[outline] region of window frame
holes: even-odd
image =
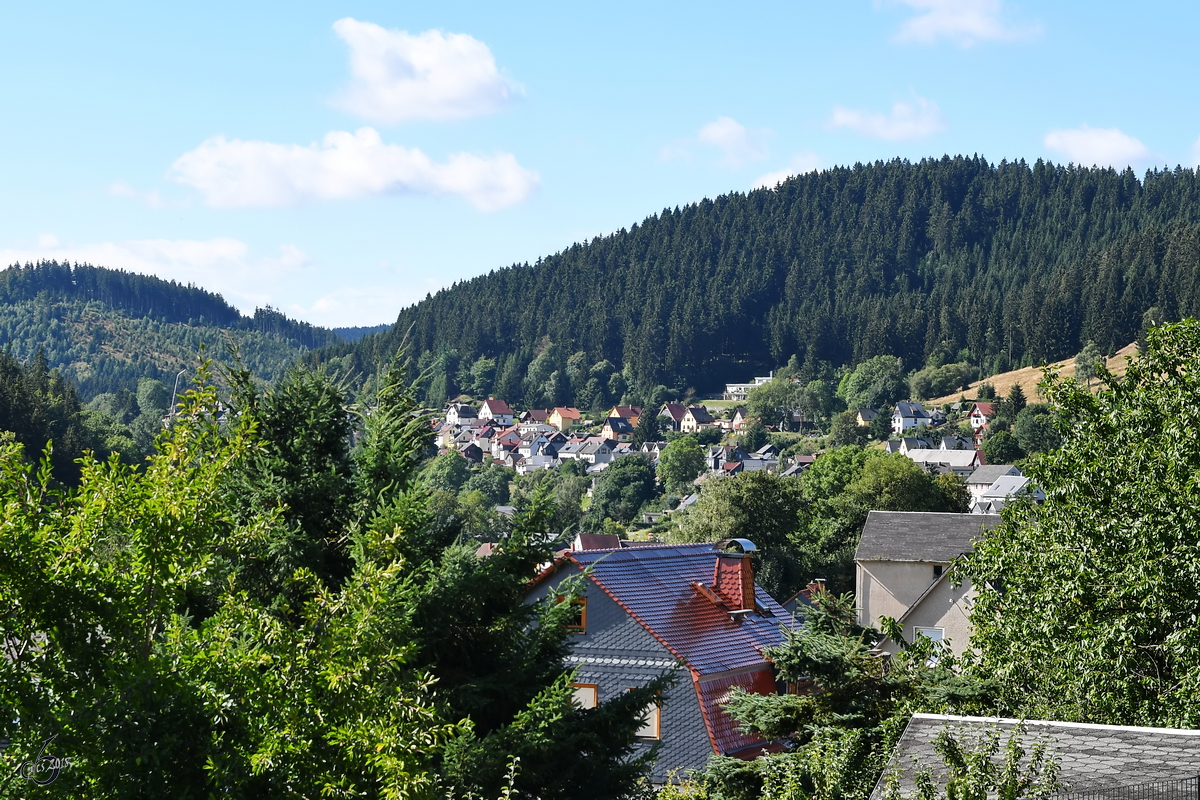
[[[598,684],[576,683],[569,684],[573,689],[572,702],[575,703],[575,691],[582,689],[586,690],[590,689],[592,693],[592,705],[588,706],[577,704],[578,707],[583,709],[596,708],[599,703],[599,699]]]
[[[652,719],[654,731],[653,735],[644,735],[641,731],[650,725],[650,719],[635,733],[635,738],[642,741],[660,741],[662,737],[662,703],[661,694],[659,694],[654,701],[645,707],[648,712],[652,710],[652,715],[648,714]],[[626,691],[635,691],[638,687],[631,687]]]
[[[587,600],[586,596],[579,596],[570,601],[572,605],[579,607],[580,612],[578,625],[573,622],[566,622],[565,627],[572,633],[578,635],[586,634],[587,628]],[[563,595],[557,595],[557,602],[562,603],[567,602],[567,596]]]

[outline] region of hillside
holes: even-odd
[[[430,372],[429,400],[434,403],[463,391],[490,392],[537,407],[566,402],[580,406],[696,390],[703,394],[795,359],[803,377],[833,377],[833,370],[882,354],[899,355],[910,370],[931,361],[970,361],[985,375],[1073,356],[1088,339],[1109,352],[1137,337],[1146,310],[1157,305],[1168,320],[1200,313],[1200,180],[1192,169],[1149,173],[1141,180],[1133,172],[947,157],[912,163],[898,160],[828,170],[791,178],[776,189],[731,194],[650,216],[639,224],[528,264],[499,269],[450,287],[403,311],[393,329],[319,354],[370,373],[389,360],[407,333],[413,353]]]
[[[1014,385],[1020,385],[1029,402],[1044,402],[1044,398],[1039,391],[1039,384],[1047,367],[1057,370],[1062,377],[1074,377],[1076,368],[1074,356],[1045,366],[1027,367],[995,375],[972,383],[967,390],[922,402],[931,408],[958,401],[963,398],[974,399],[981,385],[987,382],[995,389],[997,396],[1007,396]],[[1137,343],[1132,343],[1117,351],[1114,355],[1106,360],[1107,369],[1118,377],[1123,376],[1128,368],[1129,361],[1137,352]],[[1098,380],[1094,385],[1099,386]]]
[[[265,380],[273,379],[302,352],[341,341],[333,332],[290,319],[272,308],[258,309],[253,317],[245,317],[218,295],[196,287],[100,267],[44,262],[0,271],[0,344],[21,362],[28,362],[41,350],[48,364],[77,388],[83,400],[120,389],[136,390],[138,378],[154,378],[170,385],[179,371],[197,367],[202,347],[209,356],[224,357],[227,343],[235,346],[248,369]]]

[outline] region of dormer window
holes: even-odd
[[[580,634],[586,633],[587,614],[586,597],[577,597],[570,601],[572,605],[572,612],[566,624],[566,628],[573,633]],[[561,603],[567,601],[567,597],[561,595],[556,599]]]

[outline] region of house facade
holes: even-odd
[[[580,411],[573,407],[555,407],[550,413],[547,418],[547,422],[561,431],[565,431],[571,427],[578,424],[582,416]]]
[[[478,413],[480,419],[490,420],[503,427],[511,426],[514,422],[515,416],[513,411],[505,401],[494,398],[490,398],[484,401]]]
[[[892,418],[892,432],[899,435],[910,429],[929,425],[931,421],[930,416],[919,403],[905,402],[898,402],[895,407]]]
[[[704,406],[689,406],[681,420],[680,431],[684,433],[694,433],[713,424],[713,419]]]
[[[584,591],[568,664],[577,668],[576,702],[588,708],[646,683],[662,673],[675,671],[679,678],[657,707],[648,708],[641,734],[644,748],[659,742],[661,750],[653,772],[654,783],[665,783],[671,771],[702,768],[713,753],[752,759],[770,745],[759,737],[745,733],[721,706],[736,686],[759,695],[777,693],[773,671],[761,652],[784,641],[781,627],[795,624],[791,615],[754,583],[751,563],[752,543],[731,546],[744,552],[726,552],[710,544],[658,545],[567,552],[538,578],[530,595],[530,601],[554,600],[561,581],[584,574]]]
[[[889,616],[901,624],[905,639],[912,642],[918,634],[942,642],[956,655],[965,652],[971,635],[970,610],[976,593],[968,580],[955,587],[951,574],[956,558],[972,549],[972,540],[1001,521],[997,515],[870,511],[855,555],[856,573],[856,598],[859,624],[878,628],[882,617]],[[885,639],[881,646],[886,653],[894,653],[899,649],[897,643]]]

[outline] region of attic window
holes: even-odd
[[[935,580],[941,577],[943,573],[943,565],[938,564],[933,566],[933,574]]]
[[[637,738],[647,740],[656,740],[661,738],[661,700],[650,703],[643,711],[642,724],[636,733]],[[634,691],[633,687],[628,691]]]
[[[579,708],[588,709],[596,708],[598,704],[598,686],[594,684],[571,683],[573,691],[573,701]]]
[[[585,597],[575,597],[571,602],[573,611],[566,624],[566,628],[574,633],[582,634],[586,633],[587,611]],[[568,597],[560,595],[557,599],[559,603],[566,602]]]

